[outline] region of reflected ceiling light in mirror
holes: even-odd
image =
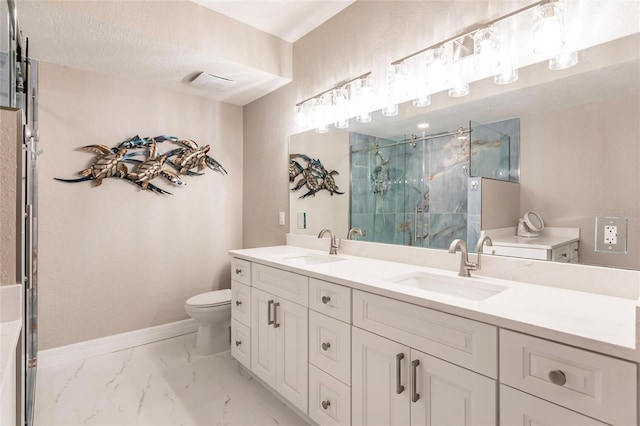
[[[549,60],[549,69],[554,70],[561,70],[569,68],[577,64],[578,62],[578,53],[575,51],[569,52],[562,53],[554,57]]]
[[[485,72],[494,72],[498,67],[500,63],[499,58],[499,49],[500,31],[498,27],[493,25],[479,29],[473,34],[474,50],[474,67],[476,71]]]
[[[533,46],[534,53],[549,55],[558,54],[565,44],[564,13],[563,5],[557,1],[553,1],[534,8],[534,26],[533,30],[534,48]]]
[[[328,123],[331,121],[329,115],[329,96],[323,95],[318,98],[314,99],[312,105],[312,112],[313,126],[316,130],[316,133],[328,133]]]
[[[385,106],[382,111],[382,115],[387,116],[394,116],[398,114],[398,104],[404,101],[407,96],[407,69],[406,64],[402,63],[394,64],[389,66],[387,74],[387,101]]]

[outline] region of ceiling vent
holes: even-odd
[[[231,89],[237,85],[237,81],[232,80],[204,72],[199,73],[189,84],[194,87],[204,90],[210,91],[223,92]]]

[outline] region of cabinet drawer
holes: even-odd
[[[249,327],[251,326],[251,300],[250,287],[248,286],[232,280],[231,285],[232,295],[231,300],[232,318],[240,322]]]
[[[231,263],[231,275],[232,279],[248,286],[252,285],[251,284],[251,262],[244,260],[236,258],[232,258]]]
[[[303,306],[308,307],[308,278],[301,275],[259,264],[253,262],[251,274],[252,285],[255,287]]]
[[[552,250],[552,260],[558,262],[570,262],[572,255],[572,251],[571,244],[567,244],[556,248]]]
[[[495,255],[542,260],[551,260],[550,255],[550,250],[539,248],[514,247],[512,246],[502,246],[494,244],[493,246],[487,247],[489,253]]]
[[[309,369],[309,417],[320,425],[351,425],[351,388],[310,364]]]
[[[633,363],[621,360],[506,330],[500,330],[500,367],[501,381],[510,386],[606,422],[618,425],[637,425],[637,366]]]
[[[318,313],[309,310],[309,362],[313,364],[346,384],[350,384],[351,350],[351,326],[345,323]]]
[[[547,425],[578,426],[605,426],[606,424],[538,398],[503,385],[500,386],[500,423],[504,426],[524,426]]]
[[[353,295],[353,321],[354,325],[445,360],[493,378],[497,378],[497,327],[475,321],[392,299],[354,290]]]
[[[251,347],[250,328],[243,324],[235,320],[232,320],[231,325],[231,355],[249,370],[251,367],[251,356],[250,351]]]
[[[351,323],[351,289],[343,286],[311,278],[309,281],[309,308],[329,316],[340,320],[346,323]]]

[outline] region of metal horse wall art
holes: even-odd
[[[340,192],[333,176],[340,173],[335,170],[328,171],[324,166],[319,159],[313,159],[304,154],[290,154],[289,167],[289,180],[292,184],[300,175],[300,178],[291,191],[296,191],[306,186],[309,191],[298,198],[305,198],[309,196],[315,196],[316,193],[322,190],[328,190],[332,196],[335,194],[344,194],[344,192]],[[303,168],[298,159],[307,163]]]
[[[137,135],[112,148],[102,145],[88,145],[80,149],[97,154],[90,167],[78,172],[82,177],[75,179],[69,179],[53,178],[59,181],[73,183],[93,180],[95,186],[100,186],[105,178],[115,177],[137,185],[143,190],[147,190],[160,194],[171,194],[171,193],[149,182],[158,177],[163,177],[172,184],[181,186],[187,184],[179,177],[183,175],[189,176],[202,175],[201,171],[206,167],[222,174],[228,174],[223,166],[213,158],[207,154],[210,149],[209,145],[199,147],[197,143],[189,139],[182,139],[172,136],[161,136],[141,138]],[[179,146],[160,155],[158,151],[158,144],[166,141],[174,143]],[[143,160],[133,158],[146,154],[147,158]],[[131,164],[131,171],[127,165]]]

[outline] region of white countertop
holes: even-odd
[[[504,228],[493,230],[484,230],[483,233],[491,237],[493,245],[499,246],[518,247],[534,249],[542,249],[551,250],[570,243],[579,241],[579,229],[577,228],[545,228],[538,237],[520,237],[515,235],[516,227],[511,228]],[[567,230],[564,232],[555,230]],[[575,229],[575,233],[570,231]]]
[[[270,247],[230,251],[232,256],[362,290],[491,324],[508,329],[530,334],[633,361],[640,362],[640,352],[636,347],[636,311],[639,300],[629,299],[487,277],[479,271],[471,272],[476,278],[460,278],[464,280],[476,280],[504,286],[509,289],[481,301],[473,301],[407,286],[389,281],[388,278],[419,271],[457,278],[457,273],[440,269],[341,254],[336,255],[344,261],[301,266],[286,258],[308,254],[328,255],[326,252],[291,246]]]

